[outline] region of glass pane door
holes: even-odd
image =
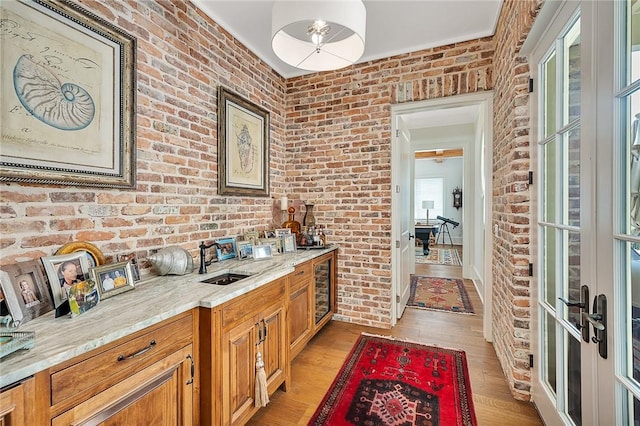
[[[576,305],[581,296],[581,225],[580,220],[581,192],[580,73],[581,67],[580,44],[580,18],[574,15],[539,64],[540,87],[539,96],[540,121],[538,151],[541,181],[539,197],[538,232],[540,255],[540,291],[537,306],[541,332],[539,345],[541,357],[540,383],[556,410],[554,417],[568,424],[582,425],[582,406],[580,308]]]

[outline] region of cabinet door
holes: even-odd
[[[223,335],[223,387],[222,392],[223,424],[241,424],[251,415],[254,408],[255,384],[255,361],[257,334],[256,318],[252,318],[239,324]]]
[[[314,290],[315,294],[313,309],[314,309],[314,329],[316,331],[330,320],[335,309],[335,264],[334,251],[314,260],[314,282],[315,286]]]
[[[27,418],[27,407],[31,407],[31,405],[26,405],[32,403],[25,390],[33,386],[33,379],[29,379],[15,386],[0,393],[0,426],[26,426],[30,424]]]
[[[287,358],[287,352],[286,331],[282,304],[263,312],[262,318],[263,336],[264,340],[262,344],[258,346],[262,352],[269,393],[273,393],[285,380],[285,366]]]
[[[193,364],[192,349],[190,345],[138,372],[123,381],[56,417],[52,421],[52,426],[63,426],[75,424],[108,425],[191,425],[193,421]]]
[[[289,319],[288,323],[289,329],[290,358],[292,359],[303,349],[310,337],[312,330],[312,315],[311,304],[313,296],[312,292],[311,281],[308,279],[291,286],[291,290],[289,300]]]

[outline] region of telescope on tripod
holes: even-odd
[[[442,237],[442,243],[445,244],[445,239],[444,235],[447,234],[449,237],[451,247],[453,245],[448,225],[451,224],[454,230],[458,225],[459,227],[459,223],[451,219],[438,215],[437,219],[443,222],[440,225],[438,236],[436,239],[436,244],[438,244],[438,241],[441,235]]]
[[[459,226],[459,222],[454,221],[451,219],[446,218],[438,215],[437,218],[439,220],[443,221],[444,223],[453,225],[454,230],[455,228],[455,227]]]

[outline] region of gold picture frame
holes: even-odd
[[[106,259],[100,249],[93,244],[89,242],[72,242],[64,245],[57,250],[55,254],[60,255],[78,252],[83,251],[87,252],[87,257],[89,262],[89,266],[92,267],[103,265],[106,263]]]
[[[107,299],[111,297],[135,289],[135,284],[130,261],[125,261],[112,264],[95,267],[90,269],[90,273],[92,280],[96,283],[101,300]]]
[[[220,86],[218,90],[218,191],[219,195],[225,195],[269,197],[269,153],[270,141],[269,137],[270,119],[269,112],[226,88]]]
[[[117,188],[135,188],[136,38],[121,29],[74,3],[62,0],[19,0],[0,3],[3,26],[0,53],[0,74],[7,77],[0,80],[0,91],[4,96],[0,109],[0,121],[3,125],[0,159],[0,181],[5,181]]]

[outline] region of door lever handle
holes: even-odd
[[[603,317],[601,314],[589,314],[583,311],[582,315],[583,319],[584,319],[590,323],[594,328],[595,329],[600,331],[604,331],[606,327],[605,326],[601,321],[602,321]]]
[[[579,307],[580,309],[584,309],[585,307],[585,303],[581,301],[575,301],[567,300],[567,299],[563,297],[561,297],[557,298],[567,306],[570,307]]]

